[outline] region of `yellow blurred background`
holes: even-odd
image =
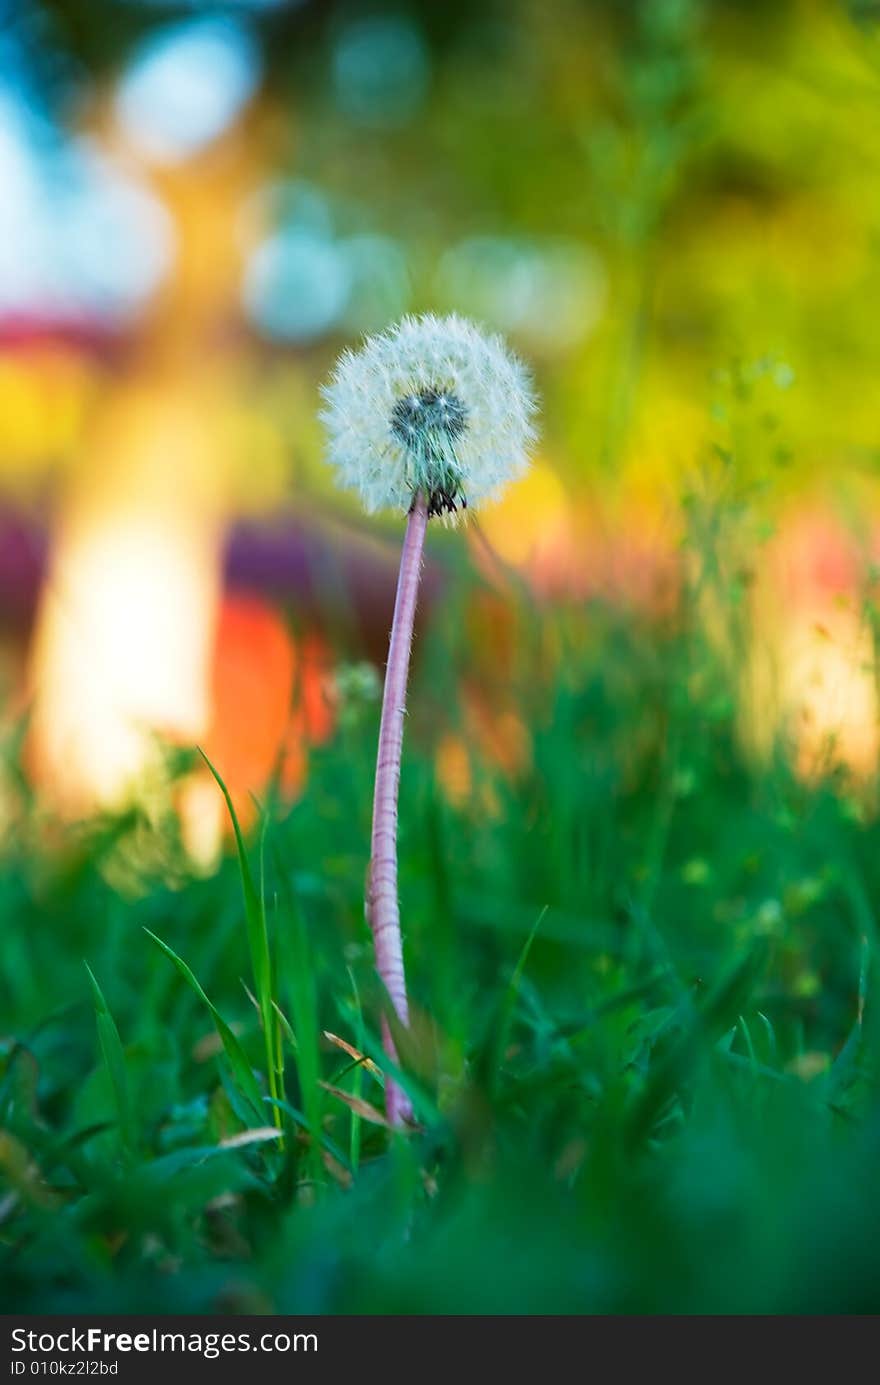
[[[49,813],[74,817],[147,795],[168,742],[206,747],[243,810],[276,771],[288,796],[303,789],[310,746],[334,735],[338,679],[349,665],[382,665],[401,525],[393,517],[368,521],[334,492],[321,455],[317,389],[342,346],[410,311],[461,311],[506,334],[533,370],[543,402],[541,449],[532,473],[461,536],[476,575],[497,597],[486,621],[498,624],[512,575],[546,605],[609,606],[648,628],[676,620],[694,530],[717,502],[743,517],[734,565],[751,616],[748,650],[731,650],[731,672],[747,691],[743,739],[760,755],[785,723],[806,776],[839,759],[863,777],[876,769],[878,711],[870,599],[880,545],[876,389],[880,352],[874,307],[880,282],[880,39],[872,6],[790,0],[772,6],[689,0],[368,5],[260,0],[226,5],[91,3],[3,5],[0,68],[0,702],[9,731],[26,724],[25,770]],[[193,858],[210,862],[220,840],[220,801],[206,778],[194,773],[180,787],[179,807]],[[474,729],[503,767],[523,755],[522,727],[503,705],[485,705],[476,658],[466,699]],[[440,747],[449,792],[468,792],[467,756],[454,738]]]

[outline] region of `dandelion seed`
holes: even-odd
[[[321,416],[328,432],[328,457],[342,485],[358,491],[368,512],[393,507],[408,514],[394,611],[384,689],[374,794],[370,866],[366,894],[366,914],[373,933],[377,967],[397,1019],[406,1027],[409,1017],[403,960],[397,884],[397,811],[404,717],[414,618],[425,534],[430,516],[456,517],[459,511],[492,497],[527,467],[536,405],[525,370],[497,336],[488,337],[459,316],[441,317],[409,317],[383,334],[368,339],[359,353],[345,352],[323,394],[326,406]],[[386,1083],[387,1116],[391,1126],[401,1126],[411,1115],[409,1100],[390,1078]],[[388,1017],[382,1018],[385,1053],[396,1063],[397,1057]]]

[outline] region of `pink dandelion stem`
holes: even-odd
[[[402,551],[384,687],[375,780],[367,913],[373,934],[377,969],[399,1020],[407,1026],[409,1019],[399,913],[397,845],[399,787],[406,698],[414,623],[428,514],[426,497],[420,490],[410,508]],[[389,1077],[386,1082],[386,1114],[391,1126],[399,1126],[412,1115],[410,1102],[400,1087]],[[382,1029],[384,1049],[393,1063],[398,1060],[388,1020],[383,1015]]]

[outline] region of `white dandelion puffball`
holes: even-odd
[[[426,496],[429,514],[450,514],[496,495],[506,482],[520,475],[528,466],[528,450],[536,435],[531,423],[537,407],[526,370],[498,336],[486,335],[460,316],[408,316],[384,333],[367,338],[359,352],[344,351],[328,384],[322,390],[326,406],[321,415],[328,434],[328,458],[343,486],[358,491],[368,512],[390,507],[407,512],[420,490]]]

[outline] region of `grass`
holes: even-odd
[[[457,803],[437,776],[437,743],[456,723],[458,669],[476,657],[464,633],[484,595],[463,565],[420,643],[402,779],[401,890],[415,1024],[400,1040],[401,1074],[422,1124],[417,1134],[393,1136],[382,1124],[380,1005],[362,899],[378,706],[351,703],[332,742],[313,754],[307,791],[291,810],[274,809],[211,879],[189,877],[170,822],[149,827],[136,816],[88,824],[49,846],[34,809],[23,800],[0,859],[0,978],[4,1036],[0,1053],[0,1275],[4,1305],[17,1311],[516,1312],[836,1312],[880,1309],[877,937],[873,902],[880,892],[880,821],[840,772],[806,786],[793,775],[783,747],[761,764],[740,749],[736,682],[720,641],[707,639],[699,616],[701,583],[726,580],[705,555],[695,562],[676,618],[654,624],[597,605],[538,610],[521,593],[504,609],[516,632],[495,689],[527,729],[531,752],[519,771],[503,771],[477,752],[470,793]],[[729,598],[725,617],[740,630],[743,609]]]

